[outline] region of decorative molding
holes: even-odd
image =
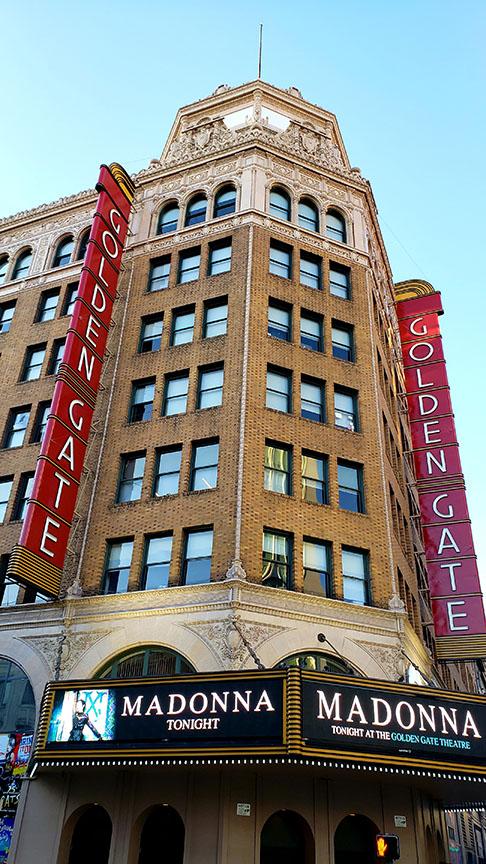
[[[59,630],[50,636],[49,635],[31,636],[15,636],[14,639],[18,640],[27,645],[40,655],[50,668],[53,675],[58,657],[59,646],[59,642],[61,635]]]
[[[210,622],[202,621],[189,622],[183,625],[186,629],[193,631],[225,662],[226,668],[237,669],[247,664],[250,658],[250,654],[240,635],[234,626],[232,621],[233,615],[224,618],[220,618]],[[273,637],[288,629],[288,627],[264,623],[257,621],[247,621],[238,617],[238,625],[248,643],[255,649]]]
[[[62,646],[61,669],[63,677],[67,677],[79,660],[82,655],[96,643],[112,633],[112,629],[94,631],[78,633],[75,634],[71,632],[67,633]]]
[[[356,644],[364,650],[379,664],[386,674],[391,680],[397,680],[403,672],[403,658],[400,645],[387,647],[373,642],[361,640],[356,640]]]

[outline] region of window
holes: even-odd
[[[201,258],[200,247],[182,251],[179,256],[179,267],[178,282],[182,284],[199,279],[200,261]]]
[[[121,456],[121,462],[119,480],[116,501],[122,503],[138,500],[141,498],[146,455],[144,451],[136,453],[126,454]]]
[[[270,241],[270,258],[269,271],[275,275],[285,278],[290,279],[291,275],[292,248],[277,241]]]
[[[33,691],[29,679],[21,668],[17,664],[3,658],[0,662],[0,696],[2,707],[2,730],[8,730],[8,732],[18,732],[31,733],[35,726],[36,720],[36,709]],[[8,605],[16,600],[6,602],[5,593],[2,599],[2,605]],[[11,587],[15,590],[18,586],[10,583]]]
[[[300,227],[316,232],[319,232],[319,218],[318,209],[314,203],[310,200],[304,198],[300,200],[298,208],[298,223]]]
[[[0,305],[0,334],[6,333],[10,330],[11,324],[15,310],[16,302],[12,302],[6,303]]]
[[[207,204],[207,200],[204,194],[198,194],[191,199],[186,210],[185,227],[206,221]]]
[[[171,416],[185,413],[187,409],[187,402],[189,382],[189,376],[188,372],[182,372],[176,375],[166,377],[164,394],[162,416]]]
[[[284,341],[291,341],[291,323],[292,307],[288,305],[270,299],[268,307],[268,334]]]
[[[334,358],[350,362],[354,361],[354,350],[353,327],[344,323],[332,321],[332,354]]]
[[[199,375],[197,405],[197,409],[202,409],[219,406],[222,404],[224,373],[223,366],[206,369],[199,369]]]
[[[291,466],[292,460],[290,447],[269,441],[266,441],[265,446],[264,477],[264,488],[269,491],[287,495],[291,495]]]
[[[300,257],[300,284],[317,290],[321,288],[321,259],[318,257],[307,253],[301,252]]]
[[[26,406],[19,408],[11,409],[8,420],[5,434],[4,443],[4,448],[12,448],[22,446],[30,416],[30,406]]]
[[[309,349],[314,351],[323,352],[324,348],[323,331],[323,320],[322,316],[305,310],[301,310],[300,325],[300,341],[301,347]]]
[[[343,595],[343,599],[348,602],[364,605],[370,603],[369,590],[369,570],[368,553],[363,551],[342,546]]]
[[[325,392],[324,383],[316,379],[302,377],[301,384],[301,417],[318,422],[325,422]]]
[[[28,277],[33,255],[31,249],[28,249],[19,255],[16,261],[12,275],[12,280],[22,279]]]
[[[206,301],[204,305],[204,313],[203,338],[211,338],[226,334],[227,330],[228,306],[227,298],[223,298],[216,300]]]
[[[155,497],[163,497],[169,495],[174,495],[178,493],[182,451],[182,447],[178,446],[157,451],[154,481],[154,491],[153,493]]]
[[[66,339],[60,339],[54,340],[53,347],[49,363],[48,370],[48,375],[57,375],[59,371],[61,363],[62,363]]]
[[[326,504],[329,502],[328,489],[328,462],[327,457],[304,450],[302,452],[302,499],[308,502],[318,504]]]
[[[209,244],[209,252],[208,275],[212,276],[231,271],[232,248],[232,243],[231,238]]]
[[[283,588],[291,589],[291,540],[289,535],[275,532],[271,530],[263,530],[262,583],[268,587]]]
[[[331,551],[330,544],[319,541],[308,540],[304,539],[303,546],[303,561],[304,591],[307,593],[329,597],[331,594],[330,576],[331,570]]]
[[[335,425],[340,428],[346,429],[350,431],[358,431],[357,395],[356,391],[347,390],[344,388],[335,387],[334,397],[335,415]]]
[[[163,314],[142,317],[139,345],[139,353],[143,353],[152,352],[160,350],[163,330]]]
[[[54,290],[43,292],[41,296],[36,319],[37,322],[43,322],[53,320],[55,317],[60,292],[58,288]]]
[[[192,529],[186,531],[185,540],[185,546],[182,571],[182,580],[183,584],[188,585],[206,583],[210,581],[211,560],[213,541],[213,529]]]
[[[334,656],[327,655],[319,652],[308,652],[291,655],[278,663],[276,668],[292,668],[296,667],[301,669],[331,674],[338,674],[357,675],[356,671],[344,661]]]
[[[5,281],[8,268],[9,260],[8,256],[0,256],[0,284],[3,284]]]
[[[291,373],[286,370],[279,370],[269,366],[267,370],[266,393],[266,407],[286,413],[291,413]]]
[[[149,277],[147,288],[147,291],[150,293],[169,288],[170,262],[170,256],[164,256],[151,260],[150,264]]]
[[[330,293],[335,296],[346,300],[350,299],[350,270],[349,268],[333,262],[330,262],[329,272],[330,288]]]
[[[12,487],[13,481],[12,475],[7,477],[0,477],[0,523],[4,523],[6,511]]]
[[[74,308],[75,301],[78,295],[79,285],[78,283],[74,283],[69,285],[66,292],[62,314],[64,316],[71,316],[73,312]]]
[[[91,229],[88,228],[83,234],[80,241],[78,251],[77,260],[84,260],[86,255],[87,247]]]
[[[46,351],[46,343],[40,345],[32,346],[27,349],[23,366],[21,378],[20,380],[23,381],[35,380],[40,377],[43,363]]]
[[[361,513],[364,513],[363,478],[363,470],[362,466],[355,463],[339,460],[338,462],[339,508]]]
[[[225,186],[216,193],[214,207],[214,218],[217,218],[229,215],[235,212],[236,206],[236,189],[232,186]]]
[[[160,535],[150,537],[145,540],[144,560],[140,588],[143,590],[148,590],[164,588],[168,586],[172,547],[172,534]]]
[[[173,202],[168,204],[161,210],[157,225],[157,234],[164,234],[171,233],[177,230],[179,215],[179,207],[176,202]]]
[[[213,489],[217,487],[219,452],[219,439],[202,442],[197,442],[193,443],[191,466],[190,491]]]
[[[45,401],[39,403],[36,414],[31,440],[31,443],[41,443],[46,427],[51,406],[51,401]]]
[[[151,419],[153,411],[153,403],[155,392],[155,379],[143,379],[132,383],[132,388],[131,401],[129,413],[129,423],[137,422]]]
[[[106,594],[122,593],[127,591],[130,568],[133,549],[133,539],[126,540],[109,541],[107,545],[107,550],[103,583],[103,592]]]
[[[176,346],[192,342],[194,333],[195,307],[193,306],[173,311],[172,318],[171,345]]]
[[[338,211],[331,209],[326,213],[326,236],[331,239],[346,243],[346,227],[344,218]]]
[[[131,650],[120,655],[96,675],[97,679],[118,678],[153,677],[168,676],[178,674],[189,674],[195,672],[194,668],[178,653],[164,647],[152,647],[150,648]]]
[[[291,219],[291,204],[290,197],[286,191],[279,187],[275,187],[270,191],[269,204],[269,210],[270,214],[278,218],[288,221]]]
[[[52,267],[55,268],[68,265],[71,261],[71,258],[74,247],[74,241],[73,236],[62,239],[58,244],[54,255]]]
[[[31,496],[34,482],[34,472],[22,473],[20,478],[15,505],[12,517],[13,520],[23,521],[28,501]]]

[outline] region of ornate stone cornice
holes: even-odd
[[[9,229],[15,228],[17,224],[39,218],[43,218],[64,210],[77,207],[82,204],[86,204],[96,200],[96,192],[93,190],[84,190],[84,191],[67,196],[62,197],[53,202],[45,203],[31,209],[24,210],[12,215],[0,218],[0,230],[4,227]]]

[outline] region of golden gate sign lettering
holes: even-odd
[[[108,167],[103,164],[96,188],[100,193],[81,274],[78,293],[68,331],[62,363],[56,380],[51,409],[36,467],[32,494],[28,504],[20,538],[11,555],[7,575],[32,585],[51,596],[59,595],[61,579],[102,368],[111,319],[134,192],[133,182],[120,165],[114,163]]]
[[[443,311],[439,293],[426,283],[409,283],[398,284],[396,303],[404,367],[406,391],[411,428],[413,454],[423,533],[425,554],[435,631],[437,656],[442,660],[457,659],[468,660],[486,656],[486,620],[462,473],[438,318]]]

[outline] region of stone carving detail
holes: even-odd
[[[36,636],[15,637],[36,651],[49,666],[53,675],[55,670],[59,647],[60,633],[56,633],[51,636],[46,635]]]
[[[247,581],[247,576],[246,572],[243,567],[240,559],[234,559],[230,567],[226,572],[224,579],[227,580],[235,579]]]
[[[389,600],[388,607],[391,611],[405,613],[406,611],[404,603],[398,595],[394,594]]]
[[[44,204],[34,208],[25,210],[9,216],[4,217],[0,219],[0,226],[15,221],[19,221],[26,218],[30,219],[36,216],[53,210],[80,203],[85,200],[88,201],[96,196],[94,191],[90,189],[69,196],[63,197],[53,202]]]
[[[92,647],[97,642],[106,636],[110,635],[111,630],[104,630],[70,635],[68,632],[62,647],[62,651],[61,668],[63,677],[67,677],[70,672],[74,667],[84,653]]]
[[[232,616],[210,622],[195,622],[189,625],[184,625],[190,630],[194,630],[213,651],[217,653],[223,661],[226,668],[235,669],[254,664],[249,652],[240,635],[232,623]],[[287,628],[281,626],[264,624],[256,621],[246,621],[238,617],[237,623],[247,642],[257,652],[259,646],[274,636],[280,633]]]
[[[399,648],[378,645],[373,642],[358,640],[357,644],[365,650],[380,666],[391,680],[398,680],[402,672],[403,663]]]

